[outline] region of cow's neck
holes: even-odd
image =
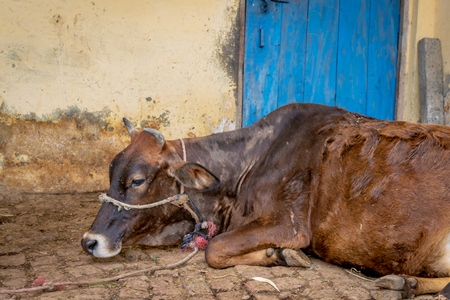
[[[211,135],[207,137],[184,139],[186,150],[186,161],[198,163],[206,168],[219,178],[221,182],[219,187],[213,191],[208,191],[204,192],[187,189],[186,192],[198,208],[206,220],[215,222],[221,232],[233,216],[235,205],[239,191],[240,186],[248,173],[257,160],[267,151],[270,144],[276,134],[271,126],[267,125],[266,127],[251,127],[225,133]],[[221,220],[217,219],[219,214],[222,218]]]
[[[278,171],[275,166],[281,166],[289,162],[287,155],[292,155],[304,149],[301,153],[302,158],[301,163],[297,159],[297,169],[306,171],[318,169],[321,159],[318,153],[322,153],[325,142],[335,129],[338,122],[346,124],[358,124],[362,119],[358,116],[330,108],[332,112],[324,117],[315,106],[285,106],[284,108],[263,118],[252,126],[229,132],[211,135],[206,137],[185,139],[187,161],[201,164],[221,180],[220,187],[212,191],[201,192],[192,190],[186,191],[207,220],[217,222],[220,231],[235,228],[251,221],[252,218],[257,218],[264,209],[264,204],[260,202],[257,194],[260,190],[254,185],[264,173]],[[301,139],[314,140],[314,146],[302,144]],[[273,155],[274,148],[277,154]],[[280,180],[276,178],[270,180]]]

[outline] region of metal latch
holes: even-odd
[[[281,4],[289,3],[289,1],[287,0],[262,0],[263,3],[261,7],[261,11],[264,13],[266,13],[268,9],[268,3],[269,1],[275,3],[283,3]]]

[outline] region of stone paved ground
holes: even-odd
[[[132,247],[125,248],[119,256],[108,259],[96,259],[84,254],[80,246],[80,238],[92,222],[100,205],[95,194],[57,195],[42,195],[10,194],[0,196],[0,289],[15,289],[29,287],[36,278],[42,277],[49,281],[74,281],[97,280],[136,270],[169,264],[186,256],[174,247],[165,249]],[[210,269],[205,262],[203,253],[199,253],[185,265],[173,270],[162,270],[109,283],[98,284],[82,288],[68,288],[53,292],[10,295],[0,293],[0,299],[181,299],[233,299],[237,300],[296,299],[372,299],[372,295],[380,292],[373,286],[371,281],[360,279],[342,268],[328,264],[316,259],[312,259],[312,267],[307,269],[279,267],[266,268],[262,267],[238,266],[223,270]],[[251,280],[255,276],[271,279],[281,291],[278,291],[267,283]],[[381,295],[380,299],[393,299],[393,293]],[[430,296],[422,296],[417,299],[434,299]]]

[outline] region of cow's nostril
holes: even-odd
[[[88,251],[88,252],[92,254],[97,244],[97,240],[89,240],[86,244]]]
[[[95,249],[97,244],[97,240],[93,239],[91,240],[83,241],[83,247],[85,250],[87,252],[92,255],[93,255]]]

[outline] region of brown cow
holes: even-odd
[[[110,166],[110,187],[107,193],[109,197],[128,204],[147,204],[178,194],[182,186],[203,217],[217,226],[216,236],[209,241],[205,255],[209,265],[216,268],[224,268],[240,264],[270,266],[276,265],[309,266],[309,260],[300,249],[336,265],[357,267],[368,273],[383,275],[394,273],[425,277],[450,277],[450,127],[382,121],[351,113],[339,108],[308,104],[292,104],[274,111],[252,126],[229,132],[198,138],[168,141],[157,131],[148,129],[139,131],[124,119],[132,143],[114,158]],[[86,252],[98,257],[109,257],[120,253],[122,244],[171,245],[180,242],[184,235],[193,230],[194,222],[190,214],[177,206],[168,204],[145,210],[122,210],[110,203],[103,204],[90,230],[83,235],[82,245]],[[403,277],[384,277],[378,284],[390,288],[404,288],[415,294],[435,292],[444,287],[449,279],[408,278],[405,285]],[[184,149],[187,161],[182,160]]]

